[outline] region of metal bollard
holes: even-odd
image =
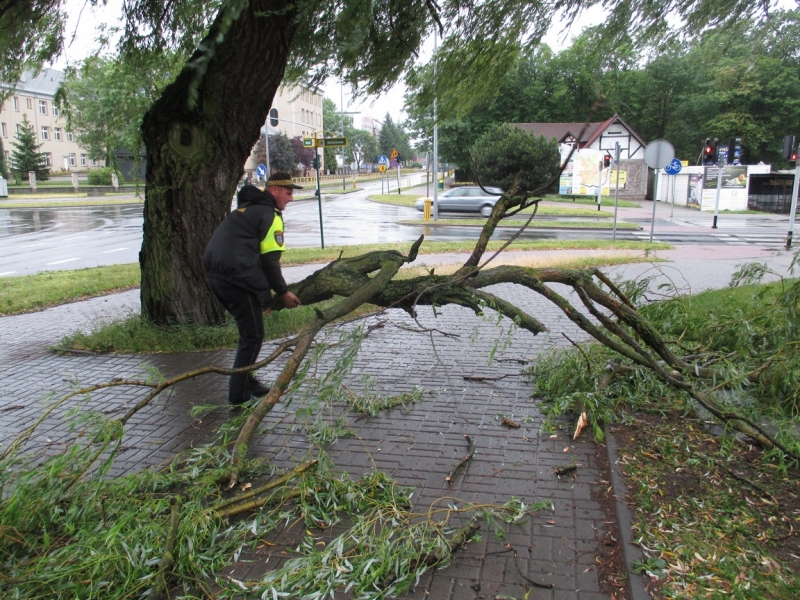
[[[429,198],[425,198],[424,201],[423,220],[430,220],[431,218],[432,200]]]

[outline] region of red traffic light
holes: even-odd
[[[609,167],[612,159],[611,155],[607,154],[603,156],[603,166],[605,167]]]

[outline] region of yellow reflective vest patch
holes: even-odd
[[[282,216],[276,211],[272,225],[264,238],[260,243],[260,253],[263,254],[276,251],[285,251],[284,236],[284,226]]]

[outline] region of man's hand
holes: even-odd
[[[299,306],[301,303],[300,299],[296,295],[291,292],[287,291],[285,294],[278,296],[284,306],[285,307],[290,309]]]

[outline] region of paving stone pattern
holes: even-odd
[[[530,503],[549,499],[554,509],[541,511],[522,525],[510,527],[507,540],[496,539],[484,530],[482,538],[457,554],[450,568],[428,572],[408,598],[458,599],[524,595],[526,577],[555,587],[534,590],[529,598],[593,600],[610,597],[600,592],[595,561],[597,547],[604,535],[606,515],[592,497],[592,486],[608,486],[608,475],[595,462],[596,446],[585,436],[573,443],[564,429],[553,436],[540,433],[542,418],[530,395],[530,386],[520,375],[520,360],[534,360],[542,351],[586,338],[555,306],[529,291],[506,284],[491,290],[531,312],[552,330],[537,336],[518,331],[509,336],[508,323],[477,315],[463,307],[449,306],[439,309],[435,318],[429,308],[421,308],[418,323],[397,309],[367,320],[368,325],[382,324],[367,335],[347,383],[356,390],[364,388],[363,377],[373,378],[375,391],[392,396],[419,387],[427,392],[417,405],[390,410],[374,418],[361,418],[350,412],[347,424],[356,437],[339,439],[328,451],[336,467],[356,477],[375,468],[385,471],[402,485],[415,487],[414,508],[421,513],[445,502],[501,504],[514,495]],[[138,309],[138,290],[0,320],[0,439],[4,445],[39,417],[47,403],[76,388],[116,379],[147,378],[155,368],[167,377],[208,364],[230,366],[233,351],[141,356],[59,356],[46,353],[46,348],[67,333]],[[170,459],[177,451],[211,440],[219,426],[231,416],[225,403],[227,379],[215,374],[182,383],[136,415],[127,427],[125,441],[113,473],[120,474],[156,465]],[[120,416],[148,392],[144,388],[114,387],[91,394],[91,398],[75,398],[46,418],[31,440],[31,446],[57,452],[70,440],[64,413],[81,401],[89,409]],[[290,468],[303,458],[310,445],[302,432],[295,429],[294,412],[298,406],[281,403],[269,414],[250,451],[255,455],[270,456],[278,468]],[[694,290],[726,283],[735,264],[719,260],[702,268],[697,262],[677,267]],[[250,554],[226,571],[235,576],[256,577],[264,567]],[[476,454],[458,473],[451,489],[444,478],[467,452],[465,434],[475,442]],[[556,478],[553,468],[574,462],[580,465],[573,478]],[[220,407],[200,418],[189,416],[192,405],[214,403]],[[617,270],[631,277],[652,268],[647,265],[633,265]],[[523,424],[518,430],[501,425],[498,415],[505,415]],[[265,382],[274,377],[280,365],[261,370]],[[491,381],[464,380],[463,376],[504,377]],[[500,344],[490,365],[490,355],[496,343]],[[507,543],[517,552],[517,558],[507,551]],[[293,280],[308,273],[296,271]],[[334,355],[320,363],[330,365]]]

